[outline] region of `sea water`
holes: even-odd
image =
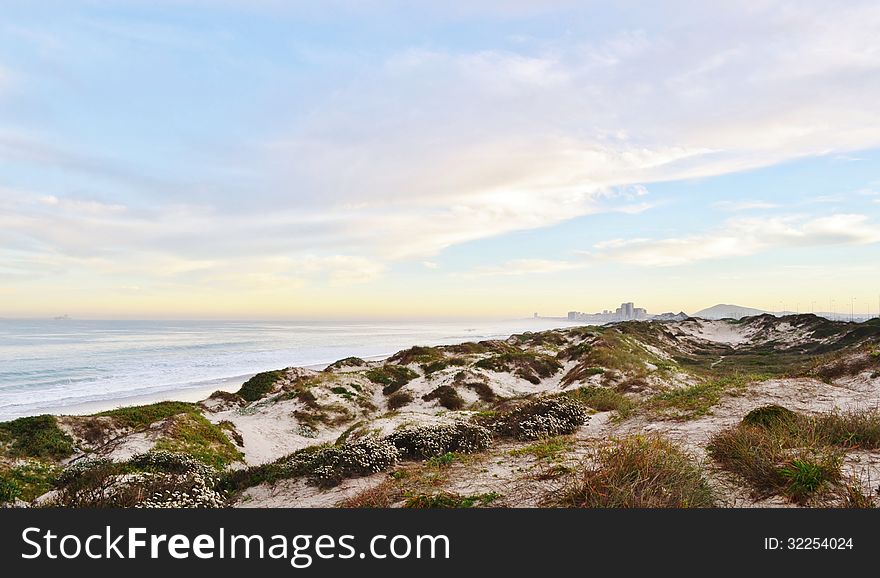
[[[55,319],[51,320],[0,320],[0,421],[43,413],[81,413],[83,408],[109,407],[124,400],[185,399],[184,393],[207,392],[221,384],[236,386],[256,372],[292,366],[322,366],[344,357],[380,358],[413,345],[434,345],[503,337],[513,333],[567,326],[565,320],[529,319],[505,321],[353,323],[209,321],[135,321]]]

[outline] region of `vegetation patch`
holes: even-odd
[[[490,430],[478,425],[461,422],[457,423],[401,429],[384,438],[390,443],[394,445],[400,453],[401,457],[412,459],[426,459],[452,452],[471,453],[482,451],[489,447],[491,440]]]
[[[553,357],[547,355],[521,351],[517,350],[503,353],[482,359],[475,363],[475,367],[496,372],[511,372],[515,375],[534,384],[539,384],[541,379],[548,378],[556,374],[562,367],[561,363]]]
[[[442,492],[435,494],[424,494],[412,496],[407,499],[403,506],[405,508],[462,508],[485,507],[499,499],[501,495],[495,492],[491,492],[482,494],[466,495],[447,492]]]
[[[710,413],[711,409],[719,402],[723,394],[743,390],[749,383],[761,378],[751,375],[733,375],[716,378],[681,388],[671,389],[656,395],[647,401],[647,405],[655,417],[679,420],[686,420],[695,419]]]
[[[285,370],[274,370],[256,374],[244,383],[237,393],[241,397],[250,403],[258,400],[273,390],[276,383],[285,376]]]
[[[188,402],[166,401],[148,405],[125,407],[98,413],[95,416],[112,418],[118,426],[137,430],[144,429],[157,422],[181,414],[198,414],[198,409],[196,405]]]
[[[388,396],[386,404],[389,410],[396,410],[410,404],[414,398],[409,392],[403,391],[398,391]]]
[[[26,460],[8,468],[0,469],[0,504],[11,502],[17,499],[29,502],[52,489],[55,479],[60,471],[57,466],[37,460]]]
[[[424,364],[445,358],[442,350],[436,347],[415,346],[408,349],[398,352],[389,358],[388,361],[394,363],[402,365],[408,365],[412,363],[417,363]]]
[[[616,411],[620,417],[626,417],[630,415],[636,403],[633,400],[613,389],[603,387],[587,386],[570,391],[565,394],[571,398],[589,407],[598,411]]]
[[[449,357],[423,364],[421,366],[422,371],[428,376],[452,366],[463,366],[467,364],[467,362],[464,358],[456,357]]]
[[[10,421],[0,423],[0,441],[5,447],[6,454],[12,457],[27,457],[59,460],[71,456],[74,452],[74,442],[72,438],[61,430],[54,416],[48,415],[25,417]]]
[[[586,411],[582,404],[574,400],[564,397],[551,397],[533,401],[507,412],[500,413],[484,419],[485,425],[497,435],[501,436],[524,440],[531,440],[570,434],[583,425],[588,419]]]
[[[68,467],[58,476],[57,485],[58,492],[53,504],[64,507],[117,508],[215,508],[225,506],[225,496],[216,489],[217,477],[216,470],[189,455],[162,451],[156,451],[136,455],[126,462],[114,462],[102,459],[83,460]]]
[[[166,451],[172,453],[185,453],[217,469],[222,469],[232,463],[243,459],[243,455],[233,444],[220,426],[214,425],[202,415],[194,413],[179,416],[170,426],[165,436],[156,443],[155,447],[156,451]]]
[[[387,364],[380,367],[371,369],[365,372],[365,376],[371,381],[384,386],[383,391],[383,395],[390,395],[400,389],[405,385],[418,376],[416,372],[407,367],[400,365],[389,365]]]
[[[399,455],[397,448],[391,442],[375,437],[366,437],[354,441],[332,446],[313,446],[299,450],[271,463],[226,473],[221,480],[220,487],[228,491],[238,491],[263,483],[274,483],[281,479],[304,477],[312,484],[321,487],[333,487],[348,478],[365,476],[386,470],[397,462]]]
[[[361,358],[351,356],[353,357],[348,357],[338,360],[333,363],[328,365],[323,371],[326,372],[330,372],[347,367],[362,367],[367,365],[367,362]]]
[[[444,385],[438,387],[421,398],[425,401],[430,401],[437,400],[440,405],[445,408],[454,411],[462,409],[465,404],[464,400],[454,388],[448,385]]]
[[[594,458],[594,465],[588,466],[577,480],[552,501],[557,505],[575,507],[655,508],[702,508],[715,506],[715,498],[712,490],[697,463],[677,446],[659,437],[634,436],[614,441],[612,446],[598,450]]]
[[[534,456],[537,460],[554,462],[559,461],[563,455],[571,450],[574,444],[572,438],[565,436],[560,436],[551,438],[544,439],[532,444],[511,451],[509,455],[516,456],[520,456],[529,455]]]

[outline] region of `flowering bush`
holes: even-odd
[[[418,427],[400,430],[389,435],[385,439],[396,447],[404,457],[416,459],[423,459],[451,452],[473,453],[484,450],[490,445],[491,437],[489,430],[479,425],[460,422],[460,423]]]
[[[58,490],[57,503],[62,506],[77,507],[192,508],[221,507],[225,501],[223,494],[215,489],[218,479],[216,470],[187,454],[164,451],[155,451],[135,455],[126,462],[114,462],[104,459],[82,460],[68,467],[59,475],[57,483]]]
[[[572,433],[587,421],[588,417],[584,405],[566,398],[557,397],[540,399],[500,415],[493,417],[487,424],[497,435],[524,440],[530,440]]]
[[[375,437],[367,437],[337,446],[330,446],[304,449],[292,454],[282,462],[282,468],[288,472],[290,477],[299,475],[306,476],[311,483],[325,487],[338,485],[343,479],[368,475],[382,471],[394,465],[398,459],[398,450],[391,442]]]

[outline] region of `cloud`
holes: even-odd
[[[345,68],[303,78],[283,50],[270,65],[272,81],[254,88],[253,98],[236,98],[242,109],[225,103],[223,77],[241,84],[239,68],[219,68],[205,97],[222,113],[194,149],[156,168],[137,156],[150,146],[127,153],[57,130],[10,126],[0,131],[0,158],[19,169],[51,173],[55,177],[39,190],[0,200],[0,244],[32,267],[104,267],[122,255],[144,275],[202,275],[253,262],[266,266],[263,281],[323,279],[331,283],[365,282],[380,276],[398,260],[421,262],[451,246],[522,230],[549,227],[569,219],[606,212],[638,213],[663,202],[646,195],[651,183],[713,176],[815,155],[847,156],[856,150],[880,146],[880,6],[873,2],[849,2],[844,9],[817,2],[763,2],[747,7],[685,2],[654,8],[620,9],[599,30],[581,34],[596,8],[590,4],[517,2],[516,6],[431,8],[431,15],[443,13],[447,22],[504,16],[529,32],[529,14],[565,19],[570,33],[528,35],[517,42],[454,43],[431,28],[372,50],[326,39],[325,52],[344,53]],[[600,255],[653,264],[673,264],[751,253],[804,238],[847,239],[845,231],[810,230],[808,222],[781,220],[760,222],[782,230],[775,239],[736,220],[715,234],[682,236],[658,241],[618,240],[600,246]],[[177,62],[223,38],[190,38],[186,28],[102,20],[89,48],[101,53],[110,78],[129,65],[126,56],[149,45],[150,64],[182,74]],[[354,15],[369,36],[385,16],[380,7],[366,11],[334,5],[308,8],[308,17],[332,21]],[[561,270],[570,263],[515,261],[509,271],[534,272]],[[732,202],[719,208],[731,211],[771,207]],[[67,186],[69,176],[87,178],[92,187]],[[117,114],[137,114],[120,99],[114,102]],[[77,44],[61,37],[65,53],[76,56]],[[246,40],[257,41],[243,28],[233,29]],[[264,64],[262,55],[238,66]],[[123,80],[111,95],[126,96]],[[429,39],[413,46],[411,37]]]
[[[661,267],[685,265],[700,261],[745,256],[780,247],[809,247],[833,245],[860,245],[880,242],[880,225],[868,221],[867,215],[853,214],[838,214],[830,216],[806,219],[795,217],[739,219],[729,221],[717,231],[705,234],[663,239],[616,239],[599,243],[594,246],[595,251],[590,254],[593,258],[636,265]]]
[[[770,209],[777,208],[779,204],[763,201],[756,200],[754,201],[722,201],[716,202],[713,206],[721,210],[729,212],[734,212],[758,209]]]
[[[459,276],[468,277],[513,276],[553,273],[583,268],[589,265],[585,262],[558,260],[532,259],[519,259],[506,262],[498,266],[479,267],[467,272],[459,274]]]

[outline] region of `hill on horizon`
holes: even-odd
[[[745,317],[767,314],[774,314],[768,311],[731,304],[717,304],[693,313],[693,317],[697,317],[709,320],[714,320],[727,318],[738,319]]]

